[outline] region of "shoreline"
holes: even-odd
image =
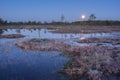
[[[39,29],[43,28],[51,30],[55,30],[50,32],[57,33],[105,33],[116,32],[120,32],[120,26],[98,26],[84,25],[85,26],[77,25],[10,25],[6,26],[2,25],[4,26],[0,26],[0,29]]]
[[[65,65],[63,69],[59,71],[60,73],[65,74],[71,76],[76,76],[80,77],[84,75],[85,76],[86,76],[90,79],[99,79],[104,75],[110,75],[114,74],[116,75],[120,73],[120,60],[119,62],[120,56],[120,49],[117,48],[113,46],[111,47],[112,46],[97,45],[97,44],[93,46],[72,46],[64,42],[64,40],[55,39],[57,40],[51,39],[53,40],[45,39],[32,39],[30,40],[16,43],[16,45],[24,49],[31,50],[44,50],[42,51],[51,50],[56,50],[61,51],[64,56],[68,56],[71,60],[72,59],[68,64]],[[110,66],[113,65],[115,66]]]

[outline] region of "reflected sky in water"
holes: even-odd
[[[15,45],[15,43],[18,39],[6,39],[2,38],[1,40],[0,38],[0,80],[68,80],[67,77],[64,76],[60,74],[56,73],[58,71],[62,69],[65,63],[66,64],[68,60],[65,56],[60,55],[61,52],[57,51],[35,51],[25,50],[21,49]],[[32,30],[26,29],[9,29],[5,30],[2,31],[5,31],[1,34],[3,35],[10,34],[22,34],[26,36],[24,39],[31,38],[41,38],[58,39],[68,39],[75,38],[86,37],[84,38],[91,37],[101,37],[116,38],[120,37],[120,33],[119,32],[109,33],[101,33],[83,34],[65,34],[53,33],[49,30],[45,29],[30,29]],[[88,80],[85,78],[81,79],[79,80]],[[19,39],[21,40],[24,38]],[[73,43],[72,41],[71,43]]]
[[[62,52],[54,51],[33,51],[20,49],[20,48],[14,45],[15,39],[11,40],[7,39],[1,39],[3,43],[1,44],[0,45],[0,80],[60,80],[64,77],[62,75],[57,73],[57,71],[61,70],[62,69],[64,65],[68,60],[67,58],[59,54]]]
[[[117,32],[109,33],[94,33],[86,34],[78,33],[80,34],[75,33],[77,34],[70,33],[66,33],[62,34],[58,33],[53,33],[49,30],[45,29],[20,29],[22,30],[18,29],[7,29],[9,30],[4,30],[4,31],[3,35],[8,34],[22,34],[26,36],[25,38],[45,38],[52,39],[50,38],[55,39],[66,39],[75,38],[86,37],[84,38],[91,37],[118,37],[119,36],[120,38],[120,33],[119,32],[115,33]],[[117,35],[118,34],[118,36],[114,36]]]

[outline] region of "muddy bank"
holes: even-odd
[[[9,34],[7,35],[0,35],[0,38],[21,38],[26,37],[24,35],[20,34]]]
[[[85,76],[92,80],[98,80],[103,78],[103,76],[109,76],[114,74],[116,75],[120,74],[120,49],[117,48],[113,46],[109,47],[111,46],[97,45],[97,44],[93,46],[72,46],[68,44],[61,39],[32,39],[30,40],[21,42],[17,42],[16,45],[22,48],[30,50],[55,50],[62,51],[64,55],[70,57],[70,60],[61,71],[59,71],[60,73],[65,74],[72,76],[79,77]]]
[[[98,38],[92,37],[94,38],[79,38],[81,39],[76,42],[81,43],[110,43],[114,45],[116,44],[120,44],[120,39],[118,38],[119,39],[112,38],[114,39],[108,38]]]

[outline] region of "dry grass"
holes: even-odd
[[[50,39],[32,39],[28,41],[18,42],[17,41],[16,45],[22,48],[32,50],[62,50],[68,47],[69,47],[69,45],[65,43],[61,40],[57,40],[56,38],[56,40]]]
[[[71,25],[67,26],[62,26],[58,29],[55,31],[52,32],[61,33],[97,33],[110,32],[119,32],[120,30],[120,26],[89,26],[85,25],[87,26],[74,25]]]
[[[0,38],[21,38],[26,37],[24,35],[20,34],[9,34],[7,35],[0,35]]]
[[[120,50],[114,47],[100,45],[90,46],[71,46],[66,43],[62,40],[58,39],[40,39],[32,39],[28,41],[18,42],[17,44],[18,46],[25,49],[44,50],[57,50],[62,51],[64,55],[66,55],[70,56],[71,60],[64,68],[64,69],[59,72],[72,76],[76,76],[80,77],[82,76],[86,76],[90,79],[93,80],[97,80],[101,79],[103,75],[107,75],[106,76],[113,74],[119,74],[120,72]]]
[[[94,38],[96,37],[92,38],[81,39],[78,41],[76,42],[83,43],[107,43],[116,44],[120,44],[120,39],[119,38],[117,39],[104,38]]]
[[[10,25],[6,26],[0,26],[0,29],[36,29],[45,28],[54,30],[56,30],[52,32],[61,33],[95,33],[110,32],[116,32],[114,31],[119,32],[120,30],[120,26],[97,26],[83,25],[85,26],[77,25],[17,25],[19,26],[13,25]]]
[[[120,50],[115,49],[114,47],[102,46],[88,46],[86,47],[73,47],[67,50],[66,49],[65,55],[67,52],[67,55],[71,55],[73,60],[67,65],[65,67],[61,72],[68,75],[73,76],[77,76],[82,77],[83,75],[89,77],[89,79],[96,80],[97,80],[101,79],[103,75],[119,74],[120,72],[120,55],[118,57],[118,53],[119,55],[120,53]],[[115,64],[114,65],[114,66],[111,65]]]

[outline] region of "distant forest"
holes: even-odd
[[[120,25],[120,21],[104,20],[94,20],[80,21],[70,22],[60,21],[58,22],[54,21],[50,22],[46,22],[46,21],[42,23],[42,22],[33,21],[21,22],[9,22],[6,20],[4,20],[0,18],[0,25],[108,25],[106,26],[112,25],[110,26],[115,25]]]

